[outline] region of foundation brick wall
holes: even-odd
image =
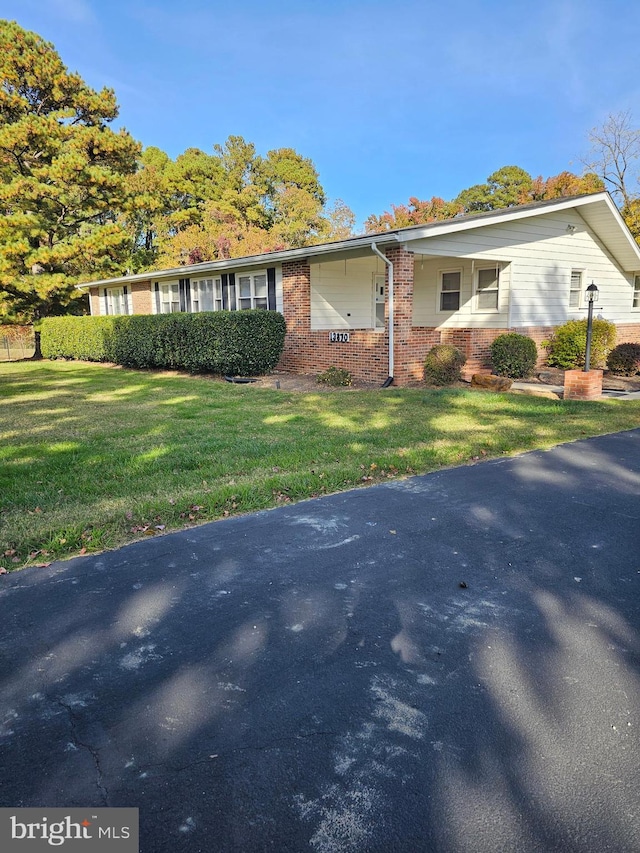
[[[640,323],[634,324],[629,323],[627,324],[616,324],[617,332],[617,339],[616,343],[640,343]]]

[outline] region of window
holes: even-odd
[[[160,283],[157,290],[157,305],[158,313],[171,313],[180,311],[180,290],[178,281],[170,283]]]
[[[640,308],[640,275],[634,275],[634,286],[632,308]]]
[[[238,308],[242,310],[254,308],[266,310],[268,306],[267,299],[267,277],[266,273],[257,273],[237,276],[237,292]]]
[[[119,287],[121,288],[110,288],[105,290],[105,309],[104,313],[108,315],[124,315],[129,314],[129,306],[127,288]]]
[[[476,271],[476,311],[498,311],[499,283],[499,270],[498,266],[487,268],[481,268]]]
[[[455,311],[459,309],[460,303],[461,270],[443,271],[440,275],[440,286],[439,311]]]
[[[570,283],[569,306],[571,308],[580,308],[582,303],[582,279],[583,275],[582,271],[576,270],[572,270]]]
[[[221,278],[207,279],[191,281],[191,309],[193,312],[214,311],[222,310],[222,293]]]

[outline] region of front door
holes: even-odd
[[[385,328],[385,274],[374,274],[374,328]]]

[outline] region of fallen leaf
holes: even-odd
[[[86,547],[80,548],[79,555],[84,555],[87,551]]]
[[[11,556],[15,555],[16,552],[15,549],[9,549],[4,552],[4,556]]]
[[[390,534],[394,534],[394,535],[398,532],[395,530],[389,530]]]
[[[148,528],[144,531],[144,535],[152,536],[155,535],[155,531],[153,530],[154,529]]]
[[[157,524],[155,529],[156,529],[161,531],[165,529],[166,525],[162,524],[158,525]]]
[[[124,516],[128,519],[126,520],[132,520],[133,516],[133,514],[131,511],[127,511]]]
[[[36,567],[45,568],[50,566],[52,564],[49,562],[45,563],[40,563],[36,564],[35,563]]]
[[[8,574],[8,570],[5,568],[1,566],[0,567],[0,575]]]

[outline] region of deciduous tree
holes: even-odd
[[[611,113],[601,127],[592,129],[589,135],[591,150],[583,160],[585,166],[603,179],[612,195],[622,208],[627,208],[639,193],[638,180],[640,173],[640,129],[634,128],[630,111]]]

